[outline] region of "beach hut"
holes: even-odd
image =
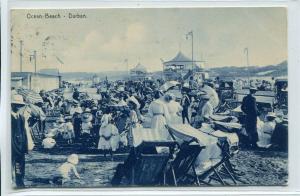
[[[39,92],[40,90],[51,91],[51,90],[59,88],[61,84],[61,76],[59,75],[53,75],[41,73],[25,72],[12,72],[11,75],[12,86],[15,87],[20,87],[32,90],[36,92]]]

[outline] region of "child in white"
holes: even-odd
[[[65,129],[63,133],[63,139],[67,141],[68,144],[72,144],[73,142],[73,138],[75,137],[74,130],[72,122],[69,121],[73,119],[69,118],[66,118],[67,122],[65,124]]]
[[[79,163],[78,155],[74,154],[72,154],[68,157],[67,162],[63,163],[58,169],[59,172],[61,177],[62,177],[62,184],[63,184],[67,181],[71,180],[71,174],[74,173],[77,178],[80,179],[80,177],[75,166]]]

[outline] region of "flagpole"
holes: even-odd
[[[194,70],[194,56],[193,52],[194,54],[193,41],[193,30],[192,30],[186,34],[186,38],[187,40],[189,35],[190,35],[192,40],[192,44],[191,42],[192,46],[192,70]]]
[[[193,54],[194,53],[193,49],[194,51],[193,46],[193,31],[191,31],[192,44],[192,60],[193,70],[194,68],[194,55]]]
[[[247,69],[247,73],[249,86],[250,89],[250,80],[249,65],[249,53],[248,48],[249,47],[245,48],[246,55]]]

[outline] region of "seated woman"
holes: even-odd
[[[261,128],[261,129],[256,130],[258,131],[258,139],[257,146],[263,148],[269,148],[271,145],[271,140],[273,133],[275,129],[276,123],[275,121],[276,117],[275,113],[271,112],[269,112],[266,116],[266,122],[264,122]]]
[[[210,97],[207,95],[203,95],[202,97],[203,103],[204,103],[202,108],[201,109],[201,119],[202,117],[201,121],[204,122],[209,122],[211,118],[211,117],[213,114],[213,107],[210,102]]]
[[[177,102],[173,99],[175,99],[173,94],[166,94],[165,97],[167,103],[166,103],[168,110],[169,114],[169,118],[167,123],[170,124],[181,124],[182,122],[181,116],[180,115],[183,109],[181,105]]]

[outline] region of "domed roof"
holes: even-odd
[[[165,63],[174,62],[192,62],[192,60],[186,56],[180,51],[179,51],[175,57],[171,60],[170,60]]]
[[[198,61],[194,59],[193,61],[188,57],[185,55],[180,51],[179,51],[176,56],[172,59],[163,63],[163,64],[167,66],[171,66],[175,64],[176,65],[181,64],[179,65],[184,65],[186,69],[192,69],[194,70],[203,69],[203,65],[204,64],[200,63],[204,61]]]
[[[139,63],[132,69],[130,70],[132,71],[134,71],[145,72],[146,74],[147,70],[146,66],[143,65]]]

